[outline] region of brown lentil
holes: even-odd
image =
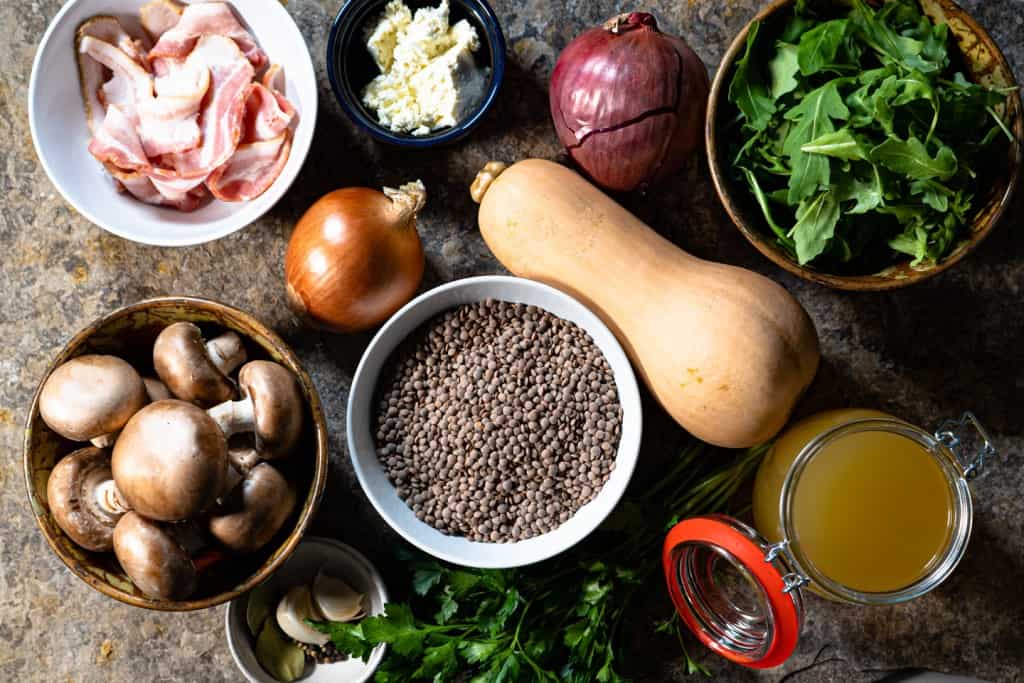
[[[419,519],[445,533],[488,542],[514,542],[552,531],[598,494],[613,470],[621,430],[622,412],[611,368],[588,334],[579,327],[534,306],[489,300],[452,309],[428,321],[398,348],[381,375],[374,427],[378,456],[389,480]]]

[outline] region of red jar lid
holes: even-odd
[[[748,526],[732,518],[719,514],[685,519],[670,530],[663,547],[663,568],[671,598],[682,620],[707,647],[731,661],[751,668],[764,669],[778,666],[785,662],[795,649],[802,626],[803,608],[799,588],[807,581],[791,570],[784,556]]]

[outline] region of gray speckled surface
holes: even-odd
[[[418,155],[383,149],[357,133],[342,116],[327,88],[323,58],[328,27],[339,0],[292,0],[288,8],[307,38],[321,76],[321,111],[316,144],[298,183],[268,216],[239,234],[205,246],[179,250],[144,247],[108,235],[74,213],[56,194],[32,152],[26,109],[29,70],[35,47],[60,0],[4,0],[0,5],[0,232],[0,450],[0,681],[239,681],[223,637],[223,608],[183,615],[152,613],[113,603],[74,578],[48,550],[30,515],[20,468],[22,423],[31,395],[48,360],[72,333],[117,306],[153,295],[177,293],[216,297],[254,313],[285,335],[313,374],[327,407],[331,430],[332,472],[315,533],[340,537],[382,562],[389,541],[358,489],[344,450],[343,414],[348,383],[368,336],[337,337],[304,331],[283,305],[280,265],[291,224],[318,195],[347,184],[379,185],[421,176],[433,193],[420,225],[430,262],[424,288],[455,277],[500,271],[475,231],[475,214],[465,187],[487,158],[555,157],[560,151],[548,122],[545,88],[557,52],[582,28],[602,21],[623,6],[610,0],[495,0],[507,34],[512,62],[500,101],[483,126],[461,146]],[[756,675],[704,654],[703,659],[724,680],[852,681],[876,680],[880,671],[920,666],[1006,681],[1024,678],[1024,471],[1020,459],[1024,446],[1024,247],[1020,241],[1021,201],[980,251],[948,274],[906,291],[879,295],[841,294],[794,280],[772,267],[744,242],[717,205],[704,168],[696,164],[685,172],[676,190],[633,203],[632,210],[696,254],[758,269],[783,282],[809,308],[821,334],[825,365],[805,408],[856,403],[878,407],[925,426],[970,407],[985,419],[1006,456],[977,486],[976,528],[968,553],[954,577],[934,593],[907,606],[871,609],[834,605],[810,596],[804,634],[796,656],[781,670]],[[633,7],[655,11],[665,29],[684,35],[710,66],[759,4],[754,0],[641,0]],[[966,4],[1004,47],[1018,74],[1024,73],[1024,0],[969,0]],[[646,451],[667,451],[679,441],[679,432],[656,412],[650,419]],[[668,681],[681,676],[671,643],[649,677]],[[825,646],[823,666],[799,674]]]

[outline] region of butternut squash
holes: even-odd
[[[812,321],[798,302],[777,283],[752,271],[695,258],[659,235],[573,171],[550,161],[529,159],[507,167],[492,161],[477,178],[471,191],[479,204],[479,226],[485,241],[498,260],[514,274],[548,283],[582,300],[613,329],[653,396],[682,427],[707,443],[740,449],[767,441],[783,427],[797,401],[813,379],[819,363],[818,339]]]

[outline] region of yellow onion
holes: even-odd
[[[346,188],[329,193],[316,202],[300,219],[291,237],[285,258],[285,274],[288,298],[294,310],[312,324],[337,332],[361,331],[380,324],[412,298],[420,283],[424,268],[424,254],[416,228],[416,217],[426,201],[426,190],[419,180],[396,189]]]
[[[660,32],[654,17],[648,13],[634,12],[616,16],[601,27],[590,29],[573,40],[562,52],[553,71],[549,93],[551,111],[557,134],[574,161],[595,183],[608,190],[621,191],[641,190],[681,168],[700,143],[709,86],[707,72],[701,60],[682,39]]]

